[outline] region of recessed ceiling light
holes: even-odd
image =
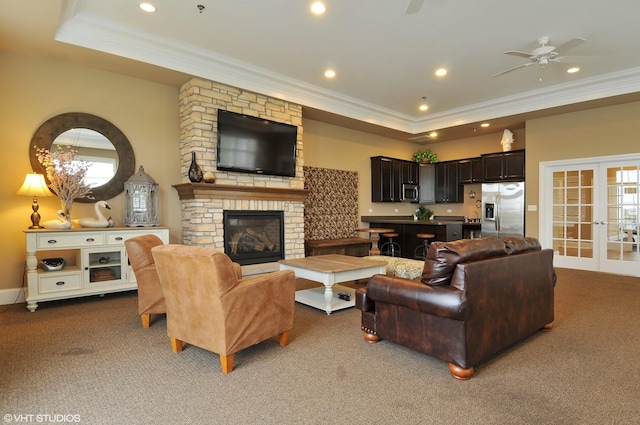
[[[447,75],[448,70],[444,68],[440,68],[435,71],[435,75],[441,77]]]
[[[425,111],[428,110],[429,107],[428,106],[426,103],[426,96],[424,96],[422,97],[423,101],[419,106],[419,110],[421,111]]]
[[[335,71],[331,69],[327,69],[324,74],[326,78],[334,78],[336,75]]]
[[[576,73],[581,70],[580,69],[579,67],[572,67],[568,69],[567,68],[567,73]]]
[[[481,127],[485,128],[490,126],[490,124],[488,123],[483,123],[482,122]]]
[[[313,14],[317,15],[321,15],[325,13],[326,11],[326,6],[320,1],[316,1],[311,4],[311,10]]]
[[[433,131],[429,133],[429,136],[432,138],[434,138],[438,136],[438,133],[435,131]]]
[[[152,4],[150,3],[144,2],[139,4],[139,8],[144,11],[147,12],[151,13],[156,11],[156,7]]]

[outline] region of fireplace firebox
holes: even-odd
[[[247,211],[225,210],[223,214],[224,244],[224,251],[233,261],[242,265],[257,264],[277,261],[284,258],[284,211]]]

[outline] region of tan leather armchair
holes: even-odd
[[[125,240],[125,245],[131,267],[136,277],[138,289],[138,312],[141,318],[143,328],[150,328],[150,314],[162,314],[166,313],[165,300],[164,294],[157,274],[154,259],[151,253],[151,248],[164,244],[156,235],[149,235],[144,235]]]
[[[240,266],[223,253],[212,248],[170,244],[152,249],[166,301],[167,311],[167,329],[174,353],[180,352],[185,342],[219,354],[223,373],[229,373],[233,370],[234,353],[277,335],[281,346],[287,346],[293,324],[295,297],[295,274],[291,271],[280,271],[243,278]]]

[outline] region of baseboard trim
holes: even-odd
[[[17,303],[25,303],[25,294],[22,288],[14,288],[10,289],[0,290],[0,305],[7,305]]]

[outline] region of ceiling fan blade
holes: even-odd
[[[528,62],[530,63],[525,63],[509,69],[503,71],[493,75],[493,77],[501,76],[502,75],[515,70],[532,65],[536,62]]]
[[[536,56],[532,53],[530,53],[515,51],[506,51],[508,52],[504,52],[504,54],[510,55],[527,58],[527,59],[533,56]]]
[[[553,50],[553,52],[559,54],[557,55],[561,55],[568,50],[578,46],[586,41],[587,40],[581,37],[577,37],[570,40],[557,47]]]
[[[419,12],[422,7],[424,0],[410,0],[405,13],[408,14],[414,14]]]

